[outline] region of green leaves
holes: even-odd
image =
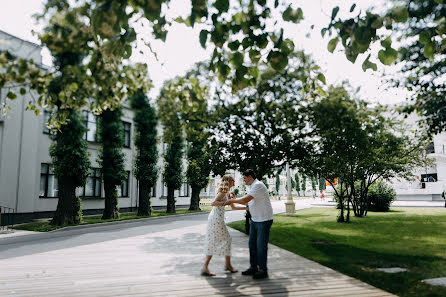
[[[391,48],[389,48],[385,50],[380,50],[378,53],[378,57],[381,62],[385,65],[390,65],[396,60],[398,56],[398,52],[395,50]]]
[[[377,71],[377,66],[376,64],[369,61],[369,59],[371,55],[370,53],[365,60],[362,65],[362,68],[364,72],[368,69],[373,69],[371,70]]]
[[[426,58],[432,59],[434,58],[434,54],[436,50],[436,44],[434,42],[430,42],[424,46],[424,51],[423,53]]]
[[[225,12],[227,12],[229,9],[229,0],[216,0],[214,4],[214,6],[220,13]]]
[[[419,39],[420,43],[424,44],[428,44],[431,40],[431,36],[429,32],[427,30],[422,32],[421,32],[419,36]]]
[[[320,72],[317,76],[317,79],[323,83],[326,84],[326,80],[325,76],[321,73]]]
[[[249,56],[252,63],[254,64],[258,63],[261,57],[261,55],[260,51],[253,49],[252,48],[249,52]]]
[[[391,9],[390,14],[391,18],[397,22],[402,23],[406,22],[408,18],[409,14],[408,15],[408,10],[406,6],[398,6]]]
[[[283,12],[282,17],[284,21],[290,21],[294,23],[299,23],[303,18],[303,12],[301,8],[293,9],[290,4],[287,9]]]
[[[284,69],[287,66],[288,62],[288,56],[284,53],[280,51],[275,50],[271,50],[267,58],[268,61],[275,70],[280,71]]]
[[[231,60],[232,64],[238,68],[242,65],[243,65],[244,57],[242,53],[238,52],[235,52]]]
[[[13,100],[17,99],[17,95],[13,92],[9,91],[6,96],[8,98],[12,100]]]
[[[353,12],[356,7],[356,3],[355,3],[351,6],[350,11],[351,12]]]
[[[331,20],[333,21],[338,13],[339,11],[339,7],[337,6],[334,8],[333,8],[331,16]],[[354,8],[352,5],[353,9],[354,9]]]
[[[378,53],[378,57],[381,62],[385,65],[390,65],[396,60],[398,56],[398,52],[394,49],[390,47],[392,42],[390,38],[391,37],[389,37],[382,41],[381,40],[381,45],[386,49],[384,50],[380,50]]]
[[[207,38],[209,33],[207,30],[201,30],[199,35],[199,39],[201,47],[205,49],[206,47]]]
[[[327,48],[330,53],[333,53],[339,41],[339,39],[338,38],[334,38],[330,40],[328,44]]]

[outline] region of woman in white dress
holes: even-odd
[[[234,180],[231,175],[224,175],[217,189],[217,195],[212,204],[213,207],[208,217],[208,221],[205,242],[205,249],[206,257],[201,272],[202,276],[214,276],[216,275],[210,272],[208,266],[213,255],[221,256],[225,256],[225,270],[235,274],[238,270],[234,269],[230,262],[231,250],[231,238],[226,226],[224,219],[224,202],[228,199],[232,199],[235,195],[229,191],[235,185]],[[231,204],[232,210],[247,210],[247,207],[236,207]]]

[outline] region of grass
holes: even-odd
[[[338,211],[333,208],[315,208],[298,211],[296,218],[280,215],[274,216],[274,223],[271,230],[270,243],[300,255],[399,296],[446,296],[446,287],[428,285],[421,280],[428,278],[446,277],[446,211],[441,208],[398,208],[386,213],[377,213],[369,212],[366,218],[359,218],[351,217],[351,223],[337,223],[336,218]],[[374,270],[381,267],[400,267],[407,268],[408,272],[390,274]],[[244,231],[244,221],[239,221],[228,225],[241,231]]]
[[[199,212],[209,211],[212,207],[201,206],[201,211],[190,211],[186,209],[177,209],[175,214],[168,214],[164,211],[152,211],[152,216],[137,216],[136,212],[126,213],[121,213],[119,219],[112,219],[102,220],[101,217],[103,215],[88,216],[84,216],[80,225],[94,224],[98,224],[108,222],[120,221],[137,219],[158,217],[163,216],[179,214],[185,214]],[[31,231],[46,232],[51,231],[72,225],[58,226],[50,225],[49,221],[43,222],[35,222],[18,225],[14,227],[14,229]]]

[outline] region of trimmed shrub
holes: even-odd
[[[394,189],[389,185],[382,181],[378,181],[374,186],[373,184],[369,190],[368,195],[369,201],[368,210],[373,211],[381,212],[385,212],[389,211],[390,206],[392,202],[396,199],[396,193]]]

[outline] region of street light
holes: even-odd
[[[286,211],[286,215],[295,215],[295,202],[294,202],[292,197],[291,180],[290,168],[288,162],[286,164],[287,184],[287,200],[285,203]]]

